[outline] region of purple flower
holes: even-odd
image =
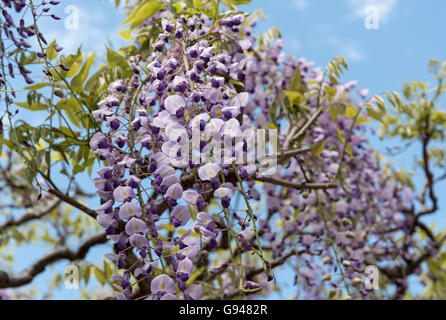
[[[217,176],[221,168],[220,167],[218,164],[207,164],[198,169],[198,173],[199,177],[202,181],[209,181]]]
[[[141,274],[144,278],[145,277],[150,274],[153,270],[155,268],[158,266],[158,261],[156,260],[153,262],[145,262],[142,266],[135,269],[134,275],[137,277]]]
[[[193,259],[196,257],[197,257],[199,250],[198,246],[192,245],[190,246],[188,246],[178,251],[177,254],[176,253],[178,259],[181,260],[185,258]]]
[[[171,114],[174,115],[176,115],[177,111],[181,109],[186,107],[186,103],[182,97],[178,95],[172,95],[168,97],[167,97],[164,102],[165,109]]]
[[[197,205],[198,210],[200,211],[204,209],[204,202],[202,196],[195,191],[191,190],[187,190],[183,192],[182,196],[185,202],[191,205]]]
[[[91,149],[96,150],[100,148],[107,148],[108,146],[108,145],[105,134],[104,133],[98,132],[99,133],[95,133],[90,140],[90,147]]]
[[[108,214],[112,212],[113,208],[114,201],[113,200],[109,200],[97,208],[96,207],[95,211],[97,214],[101,214],[108,213]]]
[[[177,123],[170,123],[165,129],[166,136],[168,137],[170,141],[176,142],[180,144],[184,144],[184,143],[188,142],[188,137],[186,129],[181,125]]]
[[[149,243],[147,239],[144,235],[136,233],[134,233],[129,237],[129,241],[132,246],[133,247],[143,249],[145,249],[149,247]],[[127,230],[126,231],[127,233]]]
[[[180,280],[184,282],[188,280],[192,273],[193,269],[193,264],[191,260],[187,257],[186,257],[178,263],[177,269],[176,271],[176,275]]]
[[[101,213],[99,214],[98,214],[96,218],[98,222],[102,227],[107,228],[113,225],[114,224],[114,220],[110,216],[106,214]]]
[[[261,287],[258,283],[251,281],[246,281],[245,286],[245,288],[249,290],[253,290],[261,288]]]
[[[120,202],[126,202],[131,201],[131,199],[135,197],[134,193],[132,188],[128,186],[118,186],[113,192],[113,196],[115,201]]]
[[[174,294],[175,292],[174,287],[175,289],[175,285],[174,281],[167,275],[163,274],[154,278],[151,283],[151,293],[156,295],[159,300],[163,295],[168,294]]]
[[[221,203],[224,209],[225,208],[229,208],[230,202],[231,199],[234,193],[231,189],[223,187],[219,187],[214,193],[214,196],[217,198],[221,199]]]
[[[130,202],[126,202],[120,207],[119,212],[119,217],[122,219],[128,220],[131,217],[140,217],[142,213],[140,206]]]
[[[212,118],[206,126],[204,132],[206,138],[210,138],[210,137],[214,136],[215,133],[219,133],[221,128],[223,127],[225,123],[223,120],[216,118],[213,119]]]
[[[168,188],[164,196],[165,198],[169,198],[177,200],[181,199],[183,193],[183,189],[181,185],[179,183],[175,183]]]
[[[182,226],[183,226],[189,221],[190,217],[190,212],[187,206],[179,206],[175,208],[174,208],[171,213],[171,220],[175,228]]]
[[[242,131],[240,128],[240,124],[238,120],[233,118],[231,119],[225,123],[221,129],[221,133],[225,136],[232,137],[230,138],[238,137],[242,136]]]
[[[148,230],[147,223],[142,220],[134,217],[126,223],[125,227],[125,231],[128,236],[132,235],[136,233],[140,233],[144,234],[148,232],[149,228]]]
[[[110,93],[125,93],[127,89],[126,85],[124,80],[120,79],[113,82],[109,85],[108,89]]]
[[[187,288],[184,292],[186,298],[192,300],[198,300],[202,297],[203,293],[203,291],[202,286],[197,284],[198,285],[192,285]]]

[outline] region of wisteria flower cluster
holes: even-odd
[[[395,231],[410,225],[403,213],[412,197],[410,190],[387,180],[379,165],[379,157],[366,144],[365,128],[357,122],[360,111],[356,117],[332,114],[334,109],[347,105],[361,111],[364,101],[353,103],[355,82],[339,83],[303,59],[299,60],[282,52],[283,44],[280,38],[271,39],[262,48],[254,34],[255,22],[240,13],[229,14],[219,20],[200,14],[188,16],[164,10],[142,23],[141,29],[157,27],[160,31],[149,56],[137,55],[129,59],[134,75],[130,78],[115,80],[93,114],[95,119],[104,123],[104,130],[95,134],[90,141],[90,146],[104,164],[94,182],[102,203],[96,210],[98,221],[115,243],[115,253],[107,255],[124,273],[114,276],[117,299],[131,299],[139,296],[132,289],[131,278],[149,283],[151,296],[156,299],[199,299],[204,296],[232,298],[240,293],[249,294],[272,288],[273,268],[294,255],[295,285],[305,287],[306,298],[323,297],[328,288],[330,297],[341,295],[351,298],[373,297],[372,289],[364,287],[362,280],[365,266],[379,262],[395,263],[399,246],[411,246],[409,238],[403,245],[396,240]],[[280,149],[273,152],[278,161],[272,177],[259,174],[260,161],[253,163],[235,161],[237,152],[247,152],[250,141],[244,133],[265,128],[281,129],[277,138]],[[312,116],[310,120],[298,112],[299,103],[293,103],[294,98],[301,99]],[[231,142],[229,151],[217,147],[228,138]],[[405,258],[414,260],[418,257],[414,247]],[[364,99],[368,92],[359,89],[359,98]],[[290,88],[298,82],[299,86],[290,93]],[[220,286],[211,286],[219,278]]]

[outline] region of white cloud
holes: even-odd
[[[329,39],[329,43],[340,53],[338,54],[345,56],[348,60],[352,61],[357,62],[364,60],[365,56],[365,55],[358,45],[355,41],[347,40],[343,40],[337,37],[332,37]]]
[[[307,1],[308,0],[292,0],[292,3],[293,7],[294,7],[300,10],[304,10],[306,9],[308,4]]]
[[[397,4],[398,0],[348,0],[348,3],[352,9],[354,14],[357,18],[361,18],[361,19],[366,17],[366,6],[375,6],[379,8],[380,20],[385,21],[389,19]]]

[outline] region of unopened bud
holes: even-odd
[[[362,280],[360,278],[356,277],[352,279],[352,285],[355,286],[359,286],[362,282]]]
[[[60,89],[59,88],[55,88],[53,92],[54,94],[55,95],[60,98],[64,98],[65,96],[64,92]]]
[[[331,275],[329,274],[325,274],[322,279],[322,281],[330,281],[331,279]]]
[[[355,234],[352,232],[349,231],[345,233],[345,235],[347,238],[354,239],[355,238]]]
[[[322,260],[323,264],[326,265],[331,263],[332,261],[330,257],[324,257]]]

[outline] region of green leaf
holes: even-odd
[[[230,79],[229,82],[234,85],[237,86],[244,88],[244,84],[243,83],[239,81],[234,79]]]
[[[314,146],[313,146],[312,150],[312,154],[316,156],[321,154],[324,149],[326,141],[327,140],[322,140]]]
[[[77,92],[81,92],[82,90],[83,85],[88,76],[90,69],[94,63],[95,61],[95,55],[91,54],[87,59],[85,63],[82,67],[78,74],[72,79],[71,84],[73,90]]]
[[[14,146],[12,142],[1,137],[0,138],[0,146],[5,145],[9,148],[12,149],[14,149]]]
[[[28,90],[37,90],[50,85],[50,83],[39,83],[29,86],[28,86],[23,89]]]
[[[353,157],[352,150],[352,146],[350,145],[346,145],[345,147],[345,151],[351,156]]]
[[[380,122],[383,122],[383,113],[378,111],[371,108],[366,108],[368,116]]]
[[[333,121],[337,121],[339,117],[345,114],[345,110],[342,106],[338,105],[331,105],[329,111],[330,116]]]
[[[81,119],[80,114],[83,110],[76,99],[75,98],[71,98],[67,99],[60,99],[56,105],[56,108],[60,110],[64,110],[67,115],[69,119],[75,126],[80,127],[80,123]]]
[[[97,267],[96,266],[92,266],[93,272],[95,276],[99,283],[103,286],[106,284],[106,280],[105,277],[104,272]]]
[[[345,114],[348,118],[353,119],[357,116],[358,112],[358,110],[351,104],[347,104]]]
[[[123,74],[122,75],[124,78],[129,76],[133,73],[130,67],[126,58],[125,58],[120,54],[114,50],[110,48],[107,47],[107,61],[110,66],[116,66],[120,68]]]
[[[173,232],[174,230],[175,232],[175,227],[171,224],[161,224],[161,225],[165,230]]]
[[[46,54],[48,59],[51,60],[55,59],[58,55],[58,53],[55,49],[54,46],[56,45],[56,41],[54,41],[50,43],[50,44],[46,49]]]
[[[345,142],[345,138],[343,136],[342,132],[339,128],[335,128],[337,129],[337,133],[338,139],[343,145]]]
[[[193,0],[193,4],[194,8],[198,9],[202,9],[201,8],[203,4],[202,5],[202,0]]]
[[[292,78],[290,82],[289,90],[292,91],[299,91],[299,90],[301,86],[301,77],[300,68],[298,67],[296,67]]]
[[[41,103],[33,102],[31,105],[27,103],[15,102],[15,104],[23,108],[33,111],[39,111],[48,109],[49,106],[45,104]]]
[[[375,95],[374,98],[376,100],[378,108],[383,112],[386,112],[387,108],[385,102],[379,95]]]
[[[323,89],[327,92],[330,102],[336,94],[337,90],[337,87],[332,87],[327,85],[323,87],[325,88]]]
[[[227,3],[234,5],[242,5],[251,3],[252,0],[226,0]]]
[[[360,125],[360,124],[372,122],[372,120],[368,118],[363,116],[359,116],[356,120],[355,124]]]
[[[146,19],[151,17],[163,7],[162,3],[157,0],[148,0],[144,1],[130,13],[125,21],[121,25],[131,24],[131,29],[139,25]]]
[[[296,105],[300,104],[303,100],[303,97],[301,93],[299,92],[291,91],[287,90],[283,90],[283,91],[287,97],[289,102],[290,102],[290,105]]]
[[[81,271],[80,272],[82,275],[83,280],[84,280],[86,285],[88,284],[90,277],[91,273],[91,269],[90,265],[87,264],[89,263],[84,262],[81,267]]]

